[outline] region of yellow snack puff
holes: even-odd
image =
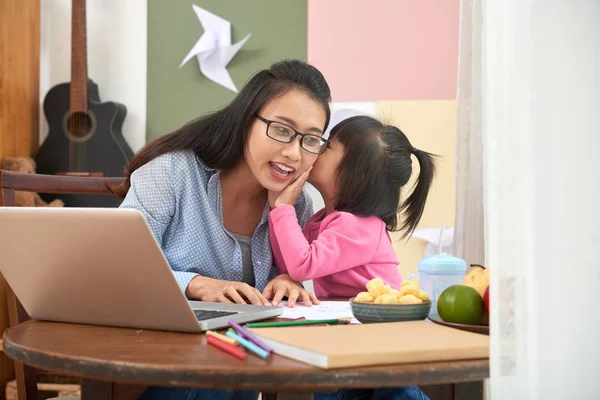
[[[401,288],[398,295],[400,297],[401,297],[405,295],[412,295],[416,296],[419,293],[420,289],[415,285],[406,285],[402,287]]]
[[[398,304],[417,304],[422,303],[422,300],[418,298],[411,294],[408,294],[398,298]]]
[[[366,303],[370,303],[374,301],[376,299],[368,292],[362,292],[356,295],[354,302],[355,301],[356,302]]]
[[[377,298],[380,299],[382,305],[383,304],[398,304],[397,296],[392,294],[383,294]]]
[[[422,300],[423,301],[429,301],[430,299],[429,295],[424,291],[421,290],[420,289],[416,295],[416,297]]]
[[[399,290],[391,288],[387,294],[391,294],[392,295],[397,296],[399,292]]]
[[[415,282],[408,280],[406,280],[401,283],[401,288],[406,286],[408,285],[412,285],[417,286]]]
[[[386,293],[385,288],[384,281],[380,278],[375,278],[371,280],[366,284],[366,287],[369,293],[370,293],[375,297],[376,297],[382,294]]]
[[[379,295],[381,296],[376,297],[373,303],[376,304],[384,304],[382,303],[383,295]]]

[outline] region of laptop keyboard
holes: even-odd
[[[193,309],[193,311],[199,321],[204,320],[231,315],[237,314],[239,312],[231,311],[221,311],[211,310]]]

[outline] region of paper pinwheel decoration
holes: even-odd
[[[237,89],[229,73],[226,68],[229,63],[249,38],[251,34],[245,35],[247,36],[236,44],[231,44],[231,23],[228,21],[195,5],[192,6],[200,22],[204,29],[204,33],[199,39],[181,63],[180,68],[189,61],[192,57],[196,56],[201,73],[209,79],[222,86],[237,93]]]

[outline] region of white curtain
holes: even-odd
[[[461,0],[461,34],[458,103],[458,134],[456,251],[466,259],[485,254],[485,265],[491,269],[491,391],[487,397],[493,399],[600,399],[600,137],[600,0]],[[471,231],[484,231],[485,245],[470,237]],[[482,180],[478,175],[480,155],[483,159]]]
[[[600,189],[600,0],[480,0],[483,5],[483,38],[481,52],[486,263],[491,269],[491,388],[491,399],[600,399],[600,387]]]
[[[481,126],[481,31],[482,25],[481,0],[462,0],[460,10],[460,34],[457,97],[457,133],[456,152],[457,156],[455,225],[453,247],[453,255],[466,260],[468,264],[485,264],[484,237],[482,135]]]

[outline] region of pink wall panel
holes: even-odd
[[[412,100],[417,99],[454,99],[456,95],[456,84],[458,49],[459,0],[308,0],[308,60],[322,71],[330,84],[334,101]]]

